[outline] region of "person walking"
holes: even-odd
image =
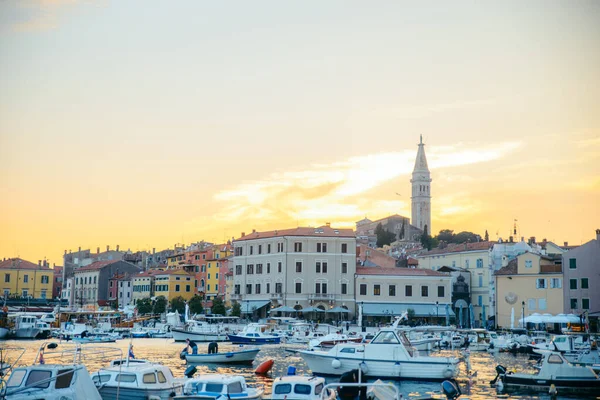
[[[192,352],[191,354],[198,354],[198,348],[196,343],[188,338],[186,338],[186,340],[188,347],[188,353],[190,348]]]

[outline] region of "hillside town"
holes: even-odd
[[[456,233],[446,229],[431,237],[432,181],[421,137],[412,174],[411,218],[397,214],[374,220],[366,218],[356,222],[355,229],[339,229],[329,223],[316,227],[276,227],[272,230],[243,232],[225,243],[196,242],[189,244],[177,244],[167,249],[133,252],[120,246],[91,249],[64,250],[63,265],[51,265],[42,259],[35,262],[18,258],[1,258],[0,267],[4,275],[2,287],[5,307],[14,310],[60,305],[72,310],[118,309],[136,313],[139,300],[164,298],[167,302],[200,299],[203,312],[210,315],[214,300],[219,298],[229,312],[237,305],[240,315],[255,320],[269,316],[274,308],[300,310],[312,307],[324,313],[304,316],[315,320],[350,321],[372,326],[387,322],[409,309],[415,323],[435,323],[448,316],[460,328],[474,320],[476,328],[512,328],[531,315],[576,314],[594,333],[599,331],[600,295],[592,289],[600,286],[600,229],[590,233],[590,240],[578,246],[519,235],[516,219],[510,236],[490,240],[487,230],[484,236],[467,232]]]

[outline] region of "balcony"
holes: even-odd
[[[242,295],[240,294],[231,294],[231,300],[240,300],[242,299]]]
[[[271,293],[270,295],[270,299],[273,300],[281,300],[282,298],[282,294],[280,293]]]
[[[334,301],[335,299],[334,295],[332,294],[326,294],[312,293],[308,295],[308,299],[310,300],[317,301]]]

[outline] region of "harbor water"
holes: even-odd
[[[463,394],[460,399],[492,399],[496,398],[511,399],[600,399],[600,395],[584,397],[575,395],[559,394],[553,397],[545,393],[520,392],[500,395],[489,383],[495,376],[495,368],[499,363],[511,370],[535,372],[527,356],[504,353],[472,352],[470,359],[472,370],[477,372],[475,377],[468,380],[464,363],[461,363],[461,372],[458,379]],[[294,366],[298,375],[311,373],[301,357],[287,350],[301,349],[299,345],[283,345],[263,345],[252,366],[196,365],[198,373],[219,373],[243,375],[249,383],[255,383],[264,385],[267,400],[270,394],[273,379],[286,374],[289,366]],[[178,356],[184,347],[185,343],[174,342],[173,339],[123,339],[113,343],[91,345],[97,347],[120,348],[125,358],[131,342],[135,358],[159,362],[170,367],[176,377],[182,377],[187,366]],[[394,382],[405,398],[416,399],[433,395],[440,396],[440,382],[422,382],[401,380]],[[0,346],[4,348],[26,348],[25,353],[16,365],[32,365],[40,345],[45,341],[1,341]],[[266,376],[255,375],[254,368],[267,359],[274,359],[274,366],[271,372]],[[106,365],[96,361],[83,362],[91,373]],[[239,346],[228,343],[219,343],[219,353],[239,349]],[[442,351],[439,355],[462,357],[462,353],[457,350],[452,351]],[[208,343],[199,343],[199,353],[207,352]],[[328,382],[336,382],[336,378],[327,378]]]

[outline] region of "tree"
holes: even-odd
[[[178,296],[172,299],[171,300],[171,308],[172,310],[177,311],[181,314],[184,313],[185,309],[185,300],[182,296]]]
[[[477,234],[471,232],[465,231],[455,234],[453,242],[458,244],[468,242],[474,243],[475,242],[481,241],[481,236]]]
[[[486,242],[489,241],[489,235],[487,230],[486,229],[484,239]]]
[[[395,234],[383,228],[381,223],[379,223],[375,229],[375,233],[377,237],[377,244],[376,242],[377,247],[382,247],[385,245],[389,245],[395,240],[396,236]]]
[[[236,302],[233,302],[231,313],[231,316],[241,317],[241,307],[240,303]]]
[[[165,297],[163,296],[158,296],[155,300],[154,302],[153,313],[157,314],[161,314],[165,312],[166,310],[167,305],[167,301]]]
[[[136,303],[137,311],[138,309],[138,314],[148,314],[152,313],[152,303],[150,298],[146,298],[142,299],[138,299]]]
[[[442,229],[437,236],[438,241],[443,241],[447,243],[452,243],[454,238],[454,231],[449,229]]]
[[[423,230],[423,234],[421,236],[420,241],[423,247],[427,249],[428,251],[431,250],[432,246],[432,242],[431,238],[428,233],[428,229],[427,225],[425,225]]]
[[[410,308],[408,309],[407,310],[407,318],[409,323],[413,321],[415,317],[415,310]]]
[[[226,309],[222,298],[220,297],[215,297],[213,300],[211,309],[211,313],[214,314],[219,315],[223,315],[223,317],[226,313]]]
[[[194,295],[189,301],[188,303],[191,315],[192,314],[201,314],[204,312],[203,301],[204,295],[200,296],[198,295]]]

